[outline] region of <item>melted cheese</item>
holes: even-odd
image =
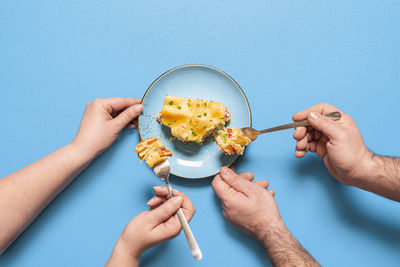
[[[230,113],[223,103],[211,101],[206,101],[198,99],[192,99],[174,96],[166,95],[163,108],[159,114],[158,119],[161,123],[169,127],[173,136],[184,142],[188,142],[193,141],[198,143],[202,143],[206,137],[212,133],[214,129],[225,125],[225,124],[230,118]]]
[[[155,138],[149,138],[143,140],[137,144],[135,148],[135,152],[138,153],[138,157],[141,159],[141,163],[144,159],[146,162],[151,168],[160,163],[164,162],[167,158],[168,157],[172,156],[172,152],[170,150],[166,149],[162,142],[159,139]]]
[[[242,155],[244,151],[245,146],[247,146],[251,141],[247,136],[243,135],[241,131],[237,128],[235,127],[231,127],[233,128],[225,128],[214,133],[214,136],[215,140],[220,148],[223,152],[229,155],[231,154],[235,154]]]

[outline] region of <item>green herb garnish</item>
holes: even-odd
[[[186,136],[185,139],[187,142],[189,137],[187,136]]]
[[[197,115],[198,118],[202,117],[200,116],[202,115]]]
[[[187,106],[190,107],[190,103],[187,103]]]
[[[181,106],[178,106],[179,111],[181,108]]]
[[[197,104],[198,107],[200,107],[200,104]]]
[[[197,136],[197,133],[193,131],[192,130],[192,135],[195,136]]]
[[[202,114],[204,115],[205,118],[207,115],[207,113]]]
[[[174,103],[175,102],[171,101],[170,100],[169,105],[173,105]]]

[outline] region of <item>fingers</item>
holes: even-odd
[[[298,141],[302,139],[306,136],[307,130],[307,128],[305,127],[297,127],[294,132],[293,134],[293,138]]]
[[[178,209],[182,206],[183,200],[184,199],[180,196],[176,196],[168,200],[160,206],[154,210],[150,211],[150,220],[153,226],[154,227],[155,227],[168,219],[176,213]]]
[[[253,173],[249,172],[241,172],[243,173],[238,173],[238,175],[248,180],[249,181],[253,181],[255,177]]]
[[[161,197],[156,195],[157,196],[152,197],[146,204],[150,206],[150,210],[154,209],[166,202],[169,199],[165,197]]]
[[[124,128],[136,118],[143,110],[143,106],[141,104],[138,104],[131,106],[123,111],[116,117],[112,120],[112,123],[114,123],[118,131],[122,130]]]
[[[237,191],[241,192],[248,196],[251,192],[250,188],[251,184],[252,183],[238,175],[230,169],[226,167],[222,167],[220,171],[220,176],[224,182]]]
[[[313,112],[317,112],[321,114],[324,114],[329,113],[334,111],[338,111],[338,108],[329,104],[324,103],[320,103],[302,111],[295,113],[292,117],[292,118],[294,121],[298,121],[302,120],[307,119],[307,117],[308,113]]]
[[[305,156],[306,152],[305,150],[300,151],[298,150],[295,151],[295,155],[297,158],[301,158]]]
[[[321,103],[316,105],[305,110],[299,112],[293,115],[293,120],[298,121],[303,120],[308,118],[312,127],[308,126],[309,130],[303,127],[296,128],[293,134],[294,139],[298,140],[296,147],[295,156],[298,158],[303,158],[307,151],[316,152],[318,149],[317,142],[313,142],[320,140],[324,133],[325,134],[332,137],[332,135],[337,135],[339,126],[331,120],[329,121],[325,120],[326,118],[322,116],[318,116],[318,114],[324,114],[338,110],[338,108],[325,103]],[[313,117],[310,120],[311,112],[313,113]],[[313,121],[315,117],[318,117],[318,119]],[[323,120],[319,120],[320,117]]]
[[[138,127],[137,126],[137,119],[134,119],[134,120],[127,124],[126,128],[131,129]]]
[[[212,186],[214,191],[216,194],[220,199],[224,199],[226,195],[226,191],[227,193],[231,187],[223,180],[219,174],[215,176],[212,182]]]
[[[179,196],[183,198],[182,209],[183,212],[188,222],[189,221],[190,221],[194,214],[196,210],[192,202],[189,197],[185,194],[173,188],[172,192],[174,196]],[[155,196],[156,200],[150,204],[148,205],[153,207],[154,203],[157,205],[157,201],[162,201],[160,200],[164,199],[165,202],[169,197],[169,193],[167,187],[163,186],[156,186],[153,188],[157,196]],[[159,206],[161,204],[159,203],[158,203]]]
[[[271,189],[272,190],[268,190],[268,191],[274,198],[275,194],[275,191]]]
[[[296,146],[296,150],[303,151],[301,150],[306,150],[308,143],[309,142],[308,137],[306,137],[297,142]]]
[[[324,136],[322,136],[320,140],[315,144],[315,151],[317,155],[321,158],[323,158],[327,152],[326,144],[328,141],[328,137]]]
[[[109,113],[113,112],[114,111],[119,111],[127,108],[133,105],[135,105],[140,104],[142,100],[141,99],[129,98],[115,97],[111,97],[109,98],[103,99],[103,100],[106,104],[108,108]]]
[[[259,180],[261,181],[257,181],[253,183],[256,184],[262,187],[262,188],[266,188],[264,189],[268,188],[269,184],[270,183],[266,180]]]

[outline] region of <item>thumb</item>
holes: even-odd
[[[339,135],[341,131],[338,124],[332,120],[328,118],[317,112],[310,112],[307,116],[307,118],[311,126],[315,129],[321,132],[329,138],[338,138]]]
[[[251,185],[251,182],[244,178],[243,178],[235,173],[234,171],[229,168],[225,166],[221,168],[220,173],[221,178],[229,185],[234,189],[247,195],[251,193],[249,189],[249,185]]]
[[[160,224],[168,219],[175,214],[182,205],[183,201],[183,199],[181,196],[177,196],[170,199],[160,206],[150,212],[151,214],[152,223],[156,226]]]
[[[119,131],[126,127],[128,123],[129,123],[139,115],[143,110],[143,106],[140,104],[136,105],[134,105],[126,109],[113,119],[114,124],[115,124]]]

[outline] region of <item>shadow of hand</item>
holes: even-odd
[[[351,193],[346,186],[334,179],[329,173],[323,164],[322,160],[315,156],[311,156],[297,162],[297,172],[304,177],[305,175],[313,177],[323,184],[326,189],[328,194],[331,198],[335,210],[342,220],[347,223],[353,228],[358,231],[362,230],[368,235],[386,243],[392,246],[400,246],[400,226],[394,224],[384,220],[375,214],[369,212],[365,204],[361,203],[357,203],[356,199]]]

